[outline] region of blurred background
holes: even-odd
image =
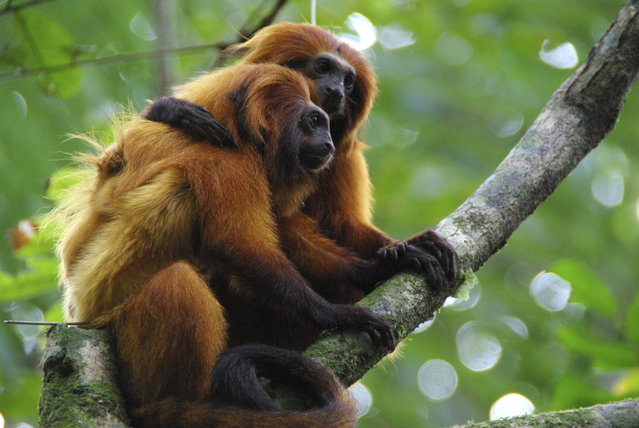
[[[399,355],[370,371],[354,389],[361,406],[360,427],[437,427],[516,414],[571,408],[639,396],[639,125],[639,98],[635,92],[629,96],[616,129],[592,152],[478,273],[478,281],[465,299],[450,299],[445,308],[406,340]],[[584,59],[619,11],[624,1],[576,0],[501,1],[487,0],[319,0],[316,22],[364,47],[379,76],[379,95],[365,133],[371,176],[375,187],[376,225],[400,239],[435,225],[468,197],[508,153],[555,90]],[[106,145],[112,142],[108,118],[130,105],[138,111],[172,85],[211,68],[220,53],[212,45],[235,40],[239,29],[254,27],[271,9],[276,1],[66,0],[0,1],[0,319],[62,321],[51,233],[37,229],[60,189],[68,185],[69,153],[88,150],[81,142],[66,137],[70,133],[96,132]],[[37,403],[41,382],[42,328],[0,325],[0,427],[37,426]],[[310,0],[288,0],[275,19],[306,22],[311,20]]]

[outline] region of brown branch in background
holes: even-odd
[[[66,64],[38,67],[25,69],[17,67],[13,72],[0,73],[0,81],[6,80],[10,80],[41,73],[48,73],[64,71],[72,68],[86,66],[104,65],[121,62],[130,62],[146,60],[156,58],[162,55],[216,49],[223,49],[226,44],[220,43],[214,43],[210,44],[197,45],[168,49],[161,49],[149,51],[101,57],[82,60],[75,60]]]
[[[33,0],[29,1],[16,5],[12,5],[13,1],[9,0],[5,6],[0,10],[0,16],[7,13],[12,13],[20,10],[26,8],[30,7],[49,2],[55,0]]]
[[[109,56],[80,60],[74,60],[65,64],[28,68],[16,68],[12,71],[0,73],[0,81],[7,81],[41,73],[50,73],[64,71],[71,68],[87,66],[105,65],[114,63],[139,61],[157,58],[167,55],[188,52],[195,52],[205,50],[217,50],[221,51],[236,43],[243,41],[250,36],[263,27],[271,24],[281,9],[289,0],[276,0],[276,2],[268,14],[255,27],[248,29],[246,28],[248,24],[238,31],[239,36],[236,41],[228,42],[219,42],[207,44],[188,46],[184,47],[160,49],[149,51]],[[52,1],[50,0],[40,0],[43,1]]]
[[[173,69],[171,59],[167,51],[172,48],[172,42],[174,38],[173,33],[173,28],[170,16],[170,6],[166,0],[154,0],[153,3],[157,32],[157,42],[160,53],[156,62],[157,66],[156,81],[156,96],[162,96],[168,94],[173,83]]]
[[[40,50],[28,26],[23,18],[20,14],[16,14],[15,17],[17,23],[20,30],[24,35],[26,41],[32,51],[35,58],[37,62],[41,65],[45,63]]]
[[[245,38],[249,38],[256,32],[260,29],[269,25],[273,22],[276,16],[282,8],[289,0],[277,0],[272,9],[270,13],[265,16],[255,28],[249,32],[244,31],[243,34],[247,37]]]
[[[213,63],[211,68],[216,68],[222,66],[229,57],[224,52],[227,48],[237,43],[245,41],[262,28],[272,24],[275,18],[279,12],[288,1],[289,0],[276,0],[276,1],[271,10],[260,22],[250,29],[248,27],[250,22],[252,22],[258,11],[263,8],[263,2],[253,11],[242,27],[238,31],[237,39],[231,42],[222,43],[221,53]]]

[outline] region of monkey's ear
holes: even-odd
[[[260,130],[255,129],[256,126],[252,119],[255,119],[254,114],[252,117],[247,101],[249,87],[244,85],[227,96],[231,101],[235,108],[235,118],[236,126],[239,135],[242,140],[247,141],[256,146],[261,148],[266,144]]]

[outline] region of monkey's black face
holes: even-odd
[[[314,81],[321,100],[321,108],[332,117],[343,114],[347,98],[354,89],[356,76],[355,69],[343,59],[337,55],[326,52],[322,52],[315,55],[308,60],[304,68],[304,73]]]
[[[335,153],[335,148],[330,133],[328,115],[321,109],[311,103],[303,114],[300,123],[304,137],[299,153],[301,165],[306,169],[312,171],[319,170],[327,166]]]

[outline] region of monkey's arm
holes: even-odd
[[[299,212],[292,216],[280,221],[280,232],[284,250],[289,258],[315,291],[325,298],[334,303],[353,303],[362,299],[374,287],[374,281],[369,274],[373,266],[371,262],[359,257],[352,251],[338,244],[321,233],[316,220],[303,213]]]
[[[437,289],[446,281],[454,281],[457,269],[456,263],[457,255],[450,245],[442,238],[432,231],[426,231],[406,241],[396,241],[375,227],[371,222],[370,203],[371,205],[370,184],[366,163],[362,151],[362,142],[356,142],[352,151],[338,153],[327,174],[323,177],[318,190],[308,199],[306,212],[320,222],[322,229],[340,244],[352,250],[361,258],[387,266],[382,270],[386,273],[394,270],[387,267],[389,263],[395,267],[393,274],[401,270],[408,270],[424,275],[428,283]]]
[[[404,241],[395,242],[379,250],[378,253],[367,259],[359,257],[350,250],[329,239],[320,231],[316,221],[304,213],[298,213],[291,217],[282,221],[280,228],[284,247],[288,256],[302,274],[310,283],[313,289],[331,302],[344,303],[354,303],[369,293],[380,283],[401,271],[411,271],[419,274],[423,274],[437,285],[443,278],[443,272],[434,256]],[[443,252],[438,248],[434,247],[432,253]]]
[[[162,97],[152,103],[140,114],[144,118],[152,121],[164,123],[182,131],[190,137],[199,140],[204,140],[220,147],[235,148],[236,146],[232,138],[224,126],[219,122],[213,118],[209,111],[202,107],[184,100],[172,97]]]
[[[373,341],[388,349],[395,348],[394,334],[386,321],[364,308],[345,304],[332,304],[311,289],[305,279],[281,250],[273,215],[271,211],[267,181],[260,172],[258,167],[253,168],[245,162],[234,166],[227,157],[223,176],[219,173],[210,176],[204,169],[195,164],[189,165],[190,182],[194,192],[200,220],[202,257],[206,263],[207,258],[213,262],[221,260],[240,281],[241,294],[251,296],[256,302],[274,308],[293,322],[300,320],[308,321],[322,329],[359,329],[367,332]],[[233,190],[222,186],[212,194],[212,183],[233,182]]]

